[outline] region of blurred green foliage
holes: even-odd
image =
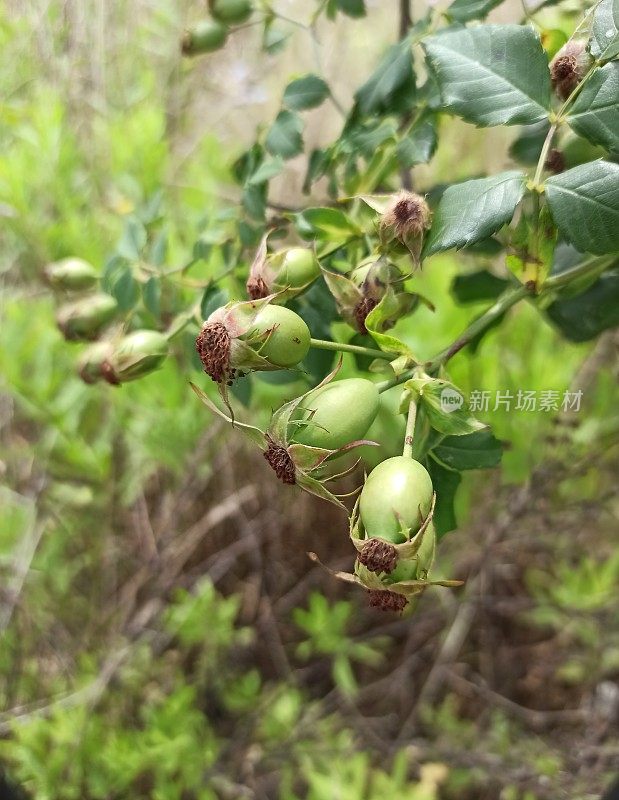
[[[194,341],[181,339],[163,369],[120,390],[105,386],[93,391],[74,377],[75,356],[55,328],[50,300],[38,289],[42,268],[47,261],[78,253],[103,270],[111,252],[143,250],[151,262],[181,265],[193,258],[196,238],[202,245],[193,276],[208,279],[226,266],[208,249],[230,222],[229,210],[215,199],[226,181],[233,143],[202,135],[185,158],[175,152],[174,98],[161,89],[179,65],[172,54],[181,20],[175,4],[156,3],[130,28],[134,47],[119,46],[109,90],[94,102],[79,84],[70,96],[61,22],[62,3],[50,3],[41,36],[54,32],[47,55],[32,45],[32,20],[0,8],[0,45],[9,68],[1,68],[0,161],[0,336],[0,387],[3,397],[0,459],[5,487],[0,488],[0,583],[26,599],[1,625],[0,672],[0,757],[36,800],[142,797],[157,800],[213,800],[243,797],[243,784],[256,762],[275,777],[264,793],[287,800],[375,800],[386,797],[421,800],[458,796],[484,777],[400,748],[392,762],[377,765],[376,751],[356,736],[346,718],[324,706],[295,675],[316,669],[327,690],[354,700],[367,673],[375,676],[389,667],[389,639],[375,633],[359,634],[355,599],[331,601],[314,591],[290,613],[292,675],[277,679],[266,666],[243,661],[257,634],[242,621],[242,595],[223,596],[208,579],[171,593],[161,617],[135,641],[121,634],[106,616],[115,585],[111,566],[138,558],[115,534],[115,520],[159,480],[177,487],[190,469],[200,485],[215,469],[206,459],[194,459],[198,443],[215,424],[198,407],[186,386]],[[531,624],[576,638],[587,652],[561,665],[562,678],[574,683],[616,673],[619,643],[603,638],[619,583],[619,561],[560,553],[550,581],[548,571],[530,568]],[[477,352],[459,354],[449,369],[458,386],[504,391],[565,389],[590,346],[567,343],[526,305],[511,315],[510,324],[490,332]],[[586,399],[589,416],[570,441],[537,448],[531,442],[546,441],[554,426],[551,414],[517,415],[498,408],[485,415],[498,436],[513,442],[503,461],[502,480],[520,482],[548,458],[617,441],[616,387],[610,374],[602,374]],[[394,332],[423,358],[446,346],[487,303],[457,304],[449,292],[455,274],[478,270],[486,257],[470,254],[457,261],[450,255],[438,255],[416,280],[417,290],[436,301],[437,313],[421,307],[413,321],[401,321]],[[450,697],[424,714],[428,732],[462,748],[480,747],[479,733]],[[464,141],[463,157],[456,160],[446,148],[437,158],[438,179],[473,174],[483,160],[470,127],[457,123],[447,136]],[[506,756],[527,736],[499,713],[488,722],[483,748]],[[248,412],[262,424],[283,387],[252,378],[254,396]],[[561,760],[534,741],[518,750],[518,757],[553,778]],[[569,497],[594,497],[602,472],[596,467],[561,487]],[[467,472],[458,502],[463,520],[477,501],[483,478]],[[385,407],[369,436],[389,443],[401,422]],[[532,793],[508,786],[501,800],[534,800]],[[240,741],[245,762],[237,763],[228,751]],[[108,680],[105,666],[117,655],[121,665]],[[346,357],[342,377],[355,374],[354,360]],[[165,225],[153,211],[158,198],[166,212]],[[130,19],[132,3],[118,3],[119,13]],[[231,274],[229,288],[238,291],[241,280]],[[289,382],[284,391],[292,396],[300,386]]]

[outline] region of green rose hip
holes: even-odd
[[[79,258],[70,257],[49,264],[45,267],[44,272],[46,279],[52,287],[69,291],[82,291],[93,287],[97,282],[99,277],[97,271],[94,266]]]
[[[103,368],[103,375],[108,382],[115,384],[127,382],[141,377],[160,367],[168,354],[168,341],[164,334],[151,330],[137,330],[121,338],[112,351]]]
[[[302,405],[293,417],[293,421],[304,422],[292,437],[295,442],[309,446],[330,449],[338,449],[352,442],[363,438],[376,417],[380,403],[379,394],[375,384],[368,380],[357,378],[352,378],[333,382],[311,392],[304,398]]]
[[[260,334],[269,332],[266,340],[259,350],[260,354],[273,364],[280,367],[291,367],[296,365],[306,356],[310,346],[310,332],[306,324],[301,317],[291,310],[284,307],[268,304],[258,314],[254,322],[254,327]]]
[[[185,31],[181,43],[182,54],[191,56],[215,51],[222,48],[226,41],[228,33],[228,28],[224,25],[217,21],[211,20],[205,20]]]
[[[251,15],[253,10],[251,0],[210,0],[209,5],[210,11],[213,18],[222,23],[229,24],[239,24],[245,22]]]
[[[431,478],[422,464],[408,457],[398,456],[384,461],[375,468],[367,478],[359,499],[359,512],[367,538],[380,538],[396,544],[403,543],[406,539],[402,532],[402,527],[409,529],[412,535],[417,532],[432,507],[433,489]]]
[[[246,372],[283,369],[295,366],[303,359],[309,350],[311,338],[309,329],[301,317],[289,309],[271,304],[271,296],[259,300],[244,302],[231,302],[213,312],[205,322],[196,340],[196,347],[205,372],[221,386],[228,384],[238,375]]]
[[[116,300],[109,295],[101,293],[92,295],[76,302],[64,305],[59,310],[57,316],[57,325],[67,340],[84,340],[95,339],[99,333],[114,317],[117,313],[118,309]]]

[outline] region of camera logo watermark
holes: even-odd
[[[450,413],[460,409],[463,405],[464,401],[463,395],[459,392],[449,387],[447,387],[441,390],[440,401],[442,412]]]

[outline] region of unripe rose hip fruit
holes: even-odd
[[[48,264],[44,270],[44,274],[47,280],[52,287],[71,291],[82,291],[93,287],[97,282],[99,277],[96,268],[82,259],[70,257]]]
[[[283,368],[295,366],[305,358],[310,347],[310,331],[303,319],[296,313],[285,307],[268,304],[256,316],[252,330],[265,331],[271,330],[269,337],[259,349],[260,355],[266,358],[273,364]]]
[[[131,333],[121,339],[112,350],[104,368],[104,377],[111,383],[122,383],[137,379],[155,370],[163,363],[168,353],[168,342],[166,336],[154,330],[139,330]]]
[[[186,30],[181,41],[181,50],[184,55],[196,55],[215,51],[222,48],[226,41],[228,33],[228,28],[219,22],[214,20],[205,20]]]
[[[284,288],[289,286],[294,287],[305,286],[315,279],[320,275],[320,269],[317,260],[313,251],[307,248],[293,247],[287,251],[283,262],[277,276],[277,284]]]
[[[251,0],[209,0],[209,6],[210,12],[214,19],[225,24],[239,24],[246,21],[250,17],[253,10]]]
[[[402,525],[410,529],[412,535],[417,532],[432,507],[433,488],[430,476],[422,464],[408,457],[398,456],[386,460],[377,465],[367,478],[360,495],[359,510],[367,538],[378,537],[396,544],[406,541],[401,532]]]
[[[363,438],[376,417],[380,403],[379,394],[375,384],[368,380],[357,378],[351,378],[332,382],[309,393],[292,419],[306,421],[308,425],[298,426],[298,430],[292,437],[295,442],[313,447],[336,449]]]
[[[67,340],[94,339],[103,328],[117,314],[117,304],[114,298],[106,294],[95,294],[76,302],[64,305],[59,310],[56,318],[58,326]]]

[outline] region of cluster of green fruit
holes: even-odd
[[[402,610],[411,596],[421,593],[430,583],[428,577],[434,557],[436,536],[432,521],[434,494],[431,478],[423,465],[411,457],[409,446],[404,455],[384,460],[367,476],[350,520],[350,537],[358,552],[353,575],[338,573],[338,577],[359,584],[369,591],[370,603],[378,608]],[[295,247],[268,255],[263,241],[246,282],[250,300],[231,302],[215,310],[203,324],[195,344],[205,372],[219,385],[221,395],[228,406],[227,388],[235,379],[251,371],[286,369],[299,366],[314,342],[303,318],[282,304],[306,290],[321,273],[312,250]],[[336,379],[337,367],[320,385],[276,410],[266,431],[235,421],[235,426],[247,434],[260,448],[276,475],[286,484],[294,484],[345,509],[341,499],[325,485],[349,471],[336,468],[341,456],[362,445],[377,445],[364,438],[379,412],[380,396],[376,382],[363,378]],[[233,422],[196,387],[195,392],[212,411]]]
[[[252,0],[209,0],[210,19],[202,20],[186,30],[181,41],[182,54],[191,56],[215,51],[220,49],[225,45],[231,26],[242,24],[247,21],[253,12]]]
[[[120,312],[116,301],[111,295],[95,290],[100,278],[96,270],[90,263],[78,258],[67,258],[47,265],[44,275],[54,291],[63,301],[57,313],[57,324],[67,341],[92,342],[83,353],[78,365],[79,376],[87,383],[94,383],[102,379],[112,384],[119,384],[139,378],[160,366],[168,355],[168,340],[166,335],[153,330],[139,329],[126,334],[121,332],[121,326],[114,330],[113,323],[119,318]],[[102,338],[110,330],[109,336]]]
[[[386,203],[379,224],[384,249],[353,268],[348,276],[322,269],[312,248],[295,246],[269,252],[267,234],[259,244],[246,284],[248,299],[231,301],[212,312],[200,327],[195,346],[205,373],[216,383],[229,416],[196,386],[192,387],[206,405],[252,439],[280,480],[329,501],[348,513],[342,499],[326,485],[355,469],[339,466],[344,455],[363,445],[378,445],[365,438],[380,409],[379,384],[365,378],[336,379],[340,364],[321,383],[275,410],[266,431],[233,419],[227,388],[249,372],[300,369],[311,347],[345,351],[350,345],[314,339],[303,317],[285,305],[323,278],[333,293],[342,317],[359,329],[370,323],[369,312],[385,326],[393,322],[381,310],[386,301],[395,318],[411,306],[411,296],[396,286],[402,281],[385,248],[395,236],[413,257],[430,217],[424,200],[411,193],[401,193]],[[420,593],[431,583],[428,579],[434,556],[436,535],[433,524],[434,494],[431,478],[423,465],[412,458],[412,428],[407,430],[403,455],[383,461],[367,476],[350,519],[350,538],[357,551],[354,574],[337,573],[339,577],[368,589],[372,606],[401,611],[409,597]],[[102,380],[116,385],[139,378],[158,368],[168,355],[169,341],[179,328],[173,325],[168,332],[140,329],[128,332],[115,298],[96,289],[100,279],[94,267],[79,258],[69,258],[47,265],[44,274],[56,293],[73,297],[62,301],[56,320],[67,341],[91,341],[79,363],[79,375],[87,384]],[[396,356],[380,350],[358,349],[393,363]],[[406,400],[410,421],[415,419],[415,401]]]

